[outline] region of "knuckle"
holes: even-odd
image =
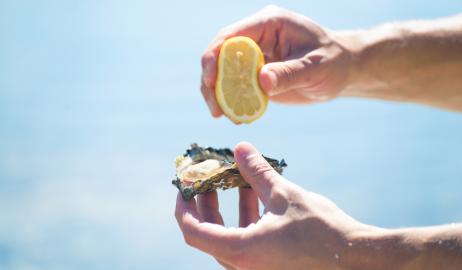
[[[218,32],[218,36],[224,38],[230,35],[231,31],[232,33],[230,26],[228,26],[221,28]]]
[[[270,198],[275,199],[285,198],[286,196],[286,192],[283,188],[279,187],[273,187],[271,191]]]
[[[283,213],[287,208],[290,200],[287,195],[287,192],[281,188],[273,187],[269,196],[269,200],[271,204],[274,209],[272,210],[280,209]]]
[[[276,20],[283,19],[290,17],[289,11],[276,5],[272,4],[268,5],[261,10],[261,13],[266,14],[267,16]]]
[[[271,177],[274,172],[274,169],[270,166],[268,162],[264,161],[262,158],[258,158],[258,160],[252,165],[253,171],[253,172],[252,176],[255,178],[267,177]]]
[[[212,64],[214,57],[213,53],[209,51],[205,51],[202,55],[201,58],[201,63],[202,69],[206,70],[210,67],[209,66],[211,62]]]
[[[189,235],[185,233],[184,236],[184,240],[186,244],[190,246],[194,246],[193,238]]]
[[[206,87],[204,83],[202,83],[200,88],[201,92],[206,100],[207,99],[209,98],[209,91],[207,87]]]
[[[294,73],[292,69],[287,65],[283,65],[279,70],[279,76],[283,84],[284,83],[289,82],[293,80],[294,78]]]
[[[278,29],[282,18],[279,14],[274,14],[276,15],[272,15],[265,19],[265,25],[270,29]]]
[[[196,240],[194,236],[194,234],[192,228],[186,224],[184,224],[182,228],[183,236],[185,243],[190,246],[195,246]]]
[[[276,13],[282,11],[280,10],[284,10],[282,8],[274,4],[268,4],[270,5],[266,5],[262,10],[264,12]]]

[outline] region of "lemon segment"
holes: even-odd
[[[264,57],[258,45],[251,39],[247,37],[240,36],[231,38],[225,41],[221,47],[218,59],[218,65],[216,87],[215,91],[217,102],[225,115],[237,124],[242,123],[251,123],[263,115],[267,106],[267,97],[262,90],[259,84],[258,75],[260,69],[264,63]]]

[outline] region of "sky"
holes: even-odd
[[[264,1],[153,1],[143,0],[121,1],[50,1],[0,0],[0,269],[24,270],[47,269],[218,269],[219,265],[210,257],[186,245],[174,218],[174,208],[177,190],[170,183],[174,176],[174,158],[194,142],[204,146],[231,147],[241,140],[252,142],[266,155],[285,159],[288,164],[284,176],[308,190],[323,194],[352,216],[362,222],[388,228],[435,225],[462,221],[462,201],[462,114],[417,105],[357,99],[342,99],[312,106],[287,106],[270,103],[265,115],[253,124],[236,126],[226,118],[215,119],[210,116],[199,91],[200,55],[219,29],[257,11],[271,2]],[[308,16],[325,27],[341,30],[367,28],[387,22],[414,19],[430,19],[461,13],[462,1],[338,1],[276,1],[272,3]],[[237,226],[237,191],[219,192],[221,208],[227,226]]]

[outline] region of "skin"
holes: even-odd
[[[257,13],[236,23],[222,29],[205,51],[202,57],[202,76],[201,91],[213,116],[220,117],[222,113],[216,102],[214,91],[215,87],[217,58],[221,44],[229,37],[243,35],[254,39],[260,46],[265,56],[266,65],[262,67],[259,77],[261,87],[268,95],[271,101],[289,104],[305,104],[329,100],[339,96],[382,99],[395,101],[419,103],[462,112],[462,15],[453,17],[429,21],[419,21],[388,24],[368,30],[342,32],[325,29],[304,16],[274,6],[270,6]]]
[[[267,64],[261,69],[259,77],[261,86],[272,101],[291,104],[298,103],[306,104],[327,100],[340,96],[373,98],[396,101],[420,103],[451,110],[462,111],[462,16],[432,21],[411,22],[390,24],[366,31],[336,32],[325,29],[303,16],[272,6],[252,16],[223,29],[206,50],[202,59],[203,70],[201,90],[212,114],[217,117],[223,115],[216,103],[213,90],[216,76],[216,58],[221,44],[227,38],[238,35],[249,36],[258,42],[264,52]],[[217,193],[211,192],[197,196],[197,200],[184,201],[179,193],[177,200],[175,215],[184,236],[186,243],[211,255],[226,269],[399,269],[462,269],[462,224],[402,229],[386,229],[364,224],[350,217],[328,199],[318,194],[307,191],[287,180],[272,169],[251,144],[244,142],[235,146],[235,159],[243,176],[253,189],[240,189],[239,214],[239,228],[226,228],[220,215]],[[261,217],[258,203],[260,199],[265,209]]]

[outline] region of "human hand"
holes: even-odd
[[[215,96],[215,85],[217,70],[217,59],[222,43],[228,38],[239,35],[250,37],[258,43],[262,50],[267,64],[261,68],[259,78],[261,87],[268,95],[271,101],[286,103],[309,103],[331,99],[337,95],[347,86],[350,65],[351,53],[341,45],[333,33],[315,23],[302,15],[273,6],[269,6],[249,17],[222,29],[204,52],[202,58],[202,68],[201,91],[213,116],[217,117],[223,114],[217,103]]]
[[[213,256],[227,269],[340,269],[340,256],[345,256],[345,249],[348,249],[349,236],[356,232],[365,230],[366,226],[349,217],[333,203],[321,195],[306,191],[285,179],[274,170],[254,147],[247,143],[239,143],[235,149],[235,159],[242,175],[253,189],[240,189],[239,216],[239,222],[240,228],[227,228],[223,226],[223,220],[219,211],[218,200],[216,192],[206,193],[188,201],[184,201],[179,193],[178,195],[175,215],[187,243]],[[265,208],[264,214],[260,217],[258,206],[258,198],[262,202]]]

